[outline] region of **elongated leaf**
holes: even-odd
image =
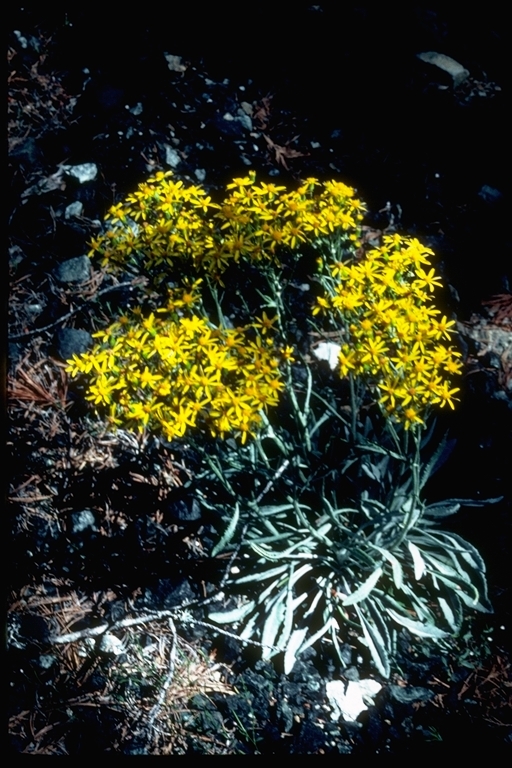
[[[255,611],[249,618],[245,623],[243,630],[239,634],[239,638],[242,640],[247,639],[251,639],[255,633],[256,629],[256,625],[260,618],[260,615],[258,611]]]
[[[403,582],[403,572],[402,567],[399,561],[392,553],[385,549],[379,546],[373,545],[373,548],[377,549],[383,556],[392,566],[393,580],[397,589],[401,590]]]
[[[370,623],[363,614],[359,607],[355,606],[366,643],[368,647],[374,663],[377,669],[383,677],[388,678],[390,674],[390,667],[388,651],[384,640],[375,626]]]
[[[481,595],[477,598],[473,599],[462,590],[457,593],[458,597],[469,607],[474,610],[484,613],[493,613],[493,607],[488,599],[487,595]]]
[[[445,502],[428,505],[425,509],[425,515],[432,517],[440,518],[447,517],[454,514],[458,512],[460,508],[460,504],[456,502],[450,503],[449,501],[445,501]]]
[[[463,613],[462,602],[459,597],[460,596],[451,589],[443,590],[444,598],[448,604],[453,615],[453,624],[454,632],[458,633],[461,628],[463,620]]]
[[[424,551],[423,554],[425,561],[435,568],[437,573],[462,582],[467,584],[472,582],[465,571],[458,568],[455,568],[445,562],[441,555],[435,557],[431,554]]]
[[[449,541],[461,554],[462,558],[469,564],[472,569],[480,572],[481,573],[486,573],[486,568],[485,563],[477,549],[471,544],[456,533],[438,532],[438,536],[442,537],[445,541]]]
[[[322,589],[322,584],[318,582],[318,590],[314,596],[309,607],[303,616],[304,620],[310,617],[314,612],[319,602],[323,596]]]
[[[313,569],[313,567],[310,563],[306,563],[301,566],[291,574],[288,583],[288,588],[291,590],[298,580],[307,573]]]
[[[383,640],[385,648],[389,650],[391,647],[391,639],[388,626],[384,620],[384,607],[381,601],[373,595],[366,603],[365,607],[369,614],[375,626]]]
[[[434,469],[446,446],[446,440],[448,433],[446,433],[429,460],[424,466],[420,476],[420,488],[423,488],[430,476],[434,471]]]
[[[451,447],[448,449],[447,432],[440,442],[437,448],[423,469],[420,476],[420,489],[422,489],[432,474],[442,465],[453,449],[456,441],[451,441]]]
[[[253,610],[256,605],[254,601],[251,601],[231,611],[221,612],[212,612],[207,616],[210,620],[220,624],[225,623],[233,623],[243,620]]]
[[[417,594],[416,590],[404,584],[403,589],[404,594],[409,598],[409,603],[408,608],[412,608],[415,612],[420,622],[428,624],[435,623],[435,618],[427,603],[426,599]],[[404,613],[405,608],[402,604],[397,612],[401,614]],[[387,599],[385,602],[389,602]]]
[[[314,434],[324,422],[330,418],[329,414],[328,413],[324,413],[311,429],[310,432],[310,436],[311,438]]]
[[[451,606],[447,600],[442,597],[438,597],[438,602],[444,617],[454,633],[459,633],[460,625],[457,621],[456,616]]]
[[[301,653],[311,646],[324,635],[330,629],[333,619],[329,614],[327,621],[322,625],[321,629],[309,637],[304,642],[300,650]]]
[[[453,504],[458,504],[464,507],[484,507],[490,504],[494,504],[502,501],[504,497],[500,496],[501,497],[495,497],[483,500],[477,500],[462,498],[450,498],[436,503],[430,506],[436,506],[437,504],[449,506]]]
[[[277,505],[268,505],[262,506],[258,508],[258,515],[263,517],[268,516],[279,514],[282,512],[289,511],[293,508],[293,504],[287,503],[289,504]]]
[[[382,566],[378,566],[363,584],[357,589],[342,601],[342,605],[346,606],[353,605],[362,601],[369,595],[379,580],[383,572]]]
[[[287,676],[291,672],[295,664],[298,655],[299,655],[301,646],[308,630],[307,628],[301,628],[293,631],[288,641],[284,657],[284,672]]]
[[[370,442],[368,441],[363,441],[355,447],[361,450],[376,453],[382,455],[389,456],[397,460],[402,461],[406,460],[403,456],[391,450]]]
[[[288,642],[293,627],[294,611],[295,608],[293,596],[293,588],[290,580],[287,586],[285,606],[283,625],[282,630],[276,645],[279,650],[284,650]]]
[[[274,646],[275,640],[282,624],[285,610],[284,602],[286,597],[286,592],[283,591],[276,600],[266,619],[262,632],[262,637],[261,642],[263,647],[262,656],[262,660],[268,660],[277,650]]]
[[[412,542],[408,540],[407,545],[413,560],[414,572],[414,576],[417,581],[421,580],[426,571],[426,567],[425,562],[418,547]]]
[[[420,637],[426,637],[434,639],[442,639],[449,636],[447,632],[434,625],[428,625],[408,618],[389,608],[386,609],[388,613],[397,623],[406,628],[412,633]]]
[[[233,583],[240,584],[260,581],[264,581],[277,575],[283,574],[288,568],[288,564],[283,564],[271,569],[255,573],[250,574],[233,580]]]
[[[214,557],[220,552],[224,550],[226,546],[230,543],[233,537],[239,520],[240,514],[239,506],[238,501],[235,505],[233,517],[231,519],[227,527],[225,532],[218,543],[212,551],[212,556]]]

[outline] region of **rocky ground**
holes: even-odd
[[[103,23],[86,11],[13,11],[9,35],[9,161],[8,502],[10,579],[8,597],[9,722],[11,751],[32,754],[154,754],[389,753],[487,744],[496,749],[512,745],[510,643],[510,609],[512,377],[510,232],[505,214],[510,191],[505,105],[510,86],[504,19],[497,10],[458,13],[414,4],[399,12],[362,3],[349,5],[342,26],[334,3],[298,3],[291,12],[258,4],[250,21],[238,11],[234,33],[212,9],[201,18],[184,10],[173,15],[172,24],[126,17]],[[193,457],[151,440],[107,433],[64,372],[64,359],[89,345],[91,333],[106,324],[119,307],[137,304],[138,285],[119,286],[84,255],[108,208],[154,171],[171,169],[184,181],[203,184],[211,195],[251,167],[261,176],[292,184],[302,177],[338,178],[356,187],[369,207],[368,225],[379,231],[391,228],[419,237],[435,250],[447,290],[446,311],[457,318],[466,364],[462,403],[446,420],[455,448],[428,488],[429,497],[501,498],[490,507],[469,509],[451,519],[453,528],[478,546],[486,562],[494,614],[479,618],[448,654],[402,637],[391,681],[378,680],[355,648],[347,647],[347,668],[340,674],[322,645],[303,658],[289,676],[208,624],[202,601],[216,592],[226,564],[208,557],[218,532],[187,497],[183,483],[193,471]],[[352,685],[372,677],[382,686],[354,722],[340,716],[330,694],[334,680]],[[189,613],[176,615],[176,606],[189,606]]]

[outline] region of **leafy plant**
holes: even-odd
[[[265,659],[282,652],[287,673],[299,655],[323,637],[330,639],[342,662],[341,643],[356,641],[366,646],[379,673],[388,677],[398,629],[442,643],[461,630],[465,608],[490,612],[483,561],[474,547],[457,535],[440,530],[437,523],[470,502],[456,499],[428,506],[423,497],[423,487],[446,453],[444,440],[432,450],[434,427],[426,429],[434,407],[454,406],[459,389],[450,380],[461,371],[460,353],[450,344],[455,322],[442,315],[432,299],[442,282],[431,265],[432,252],[415,239],[386,235],[379,247],[365,248],[359,232],[364,206],[346,184],[308,179],[293,193],[273,184],[257,183],[254,172],[229,184],[224,201],[215,204],[200,187],[187,187],[160,173],[108,213],[109,229],[93,242],[92,256],[99,254],[106,269],[131,271],[148,277],[148,310],[126,314],[98,335],[95,349],[70,361],[69,372],[90,375],[88,398],[106,414],[112,426],[155,431],[171,442],[186,435],[205,462],[196,479],[196,493],[203,506],[214,513],[225,531],[211,555],[230,549],[235,567],[225,584],[242,598],[234,610],[211,613],[212,621],[238,624],[240,638],[260,640]],[[320,364],[315,356],[330,360],[330,365]]]

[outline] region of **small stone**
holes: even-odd
[[[478,193],[478,195],[484,202],[489,203],[496,203],[502,198],[502,194],[499,190],[488,185],[483,185]]]
[[[250,132],[253,130],[253,126],[251,117],[242,109],[237,109],[237,120],[246,130]]]
[[[22,48],[25,49],[28,47],[28,43],[26,38],[23,36],[19,30],[14,30],[14,34],[16,37]]]
[[[73,217],[81,217],[83,212],[83,205],[81,201],[75,201],[67,206],[64,213],[65,219],[70,219]]]
[[[197,500],[193,499],[188,502],[182,499],[175,501],[170,511],[173,516],[174,517],[182,522],[193,522],[201,519],[202,515],[201,508]]]
[[[70,360],[74,354],[79,355],[85,352],[93,346],[93,339],[90,333],[81,329],[66,328],[62,329],[58,332],[56,342],[57,354],[63,360]]]
[[[164,53],[164,58],[166,59],[169,70],[182,73],[186,71],[187,65],[182,62],[182,57],[172,54]]]
[[[389,685],[389,693],[391,698],[395,701],[400,703],[407,704],[418,701],[428,701],[435,695],[432,691],[424,687],[410,686],[404,687],[396,685]]]
[[[39,657],[39,666],[43,669],[49,669],[57,661],[56,657],[50,654],[44,654]]]
[[[86,163],[73,166],[69,165],[61,165],[60,168],[64,173],[77,179],[81,184],[92,181],[96,178],[98,171],[97,165],[93,163]]]
[[[181,158],[177,151],[168,144],[164,144],[165,154],[165,163],[172,168],[176,168],[181,162]]]
[[[90,279],[91,271],[91,265],[90,260],[86,255],[75,257],[62,262],[54,271],[55,278],[62,283],[78,283],[85,282]]]
[[[120,655],[125,652],[125,645],[122,640],[118,638],[114,635],[107,632],[102,637],[99,646],[99,650],[103,653],[116,656]]]
[[[199,169],[195,169],[194,174],[198,180],[198,181],[202,183],[205,179],[206,177],[206,173],[205,169],[201,169],[197,168]]]
[[[89,508],[81,511],[72,513],[70,517],[71,523],[71,530],[73,534],[78,534],[88,530],[92,531],[96,531],[96,521],[94,513]]]

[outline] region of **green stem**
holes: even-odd
[[[226,322],[224,317],[219,299],[217,293],[217,286],[213,285],[210,279],[207,279],[207,283],[212,297],[216,307],[218,318],[218,323],[220,327],[227,328]]]
[[[351,372],[349,372],[350,399],[351,401],[351,432],[352,438],[354,445],[357,441],[357,416],[358,412],[356,396],[354,378]]]

